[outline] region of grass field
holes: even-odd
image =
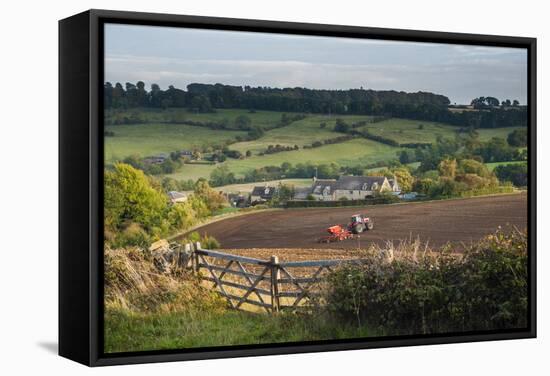
[[[310,162],[313,163],[325,164],[333,162],[343,166],[352,166],[360,164],[366,164],[396,158],[396,153],[401,149],[365,139],[355,139],[341,143],[328,145],[312,149],[301,149],[297,151],[284,152],[260,156],[256,155],[242,160],[229,159],[222,164],[218,164],[217,166],[226,165],[233,172],[240,177],[249,170],[260,167],[273,165],[279,166],[284,162],[290,162],[294,164]],[[178,179],[188,179],[212,171],[216,166],[201,165],[185,165],[181,170],[168,176]]]
[[[393,118],[384,121],[360,127],[359,130],[369,130],[370,133],[392,139],[400,143],[418,142],[423,143],[435,142],[436,138],[440,136],[447,138],[454,138],[456,134],[456,127],[439,123],[404,119]],[[423,125],[423,129],[418,129],[419,125]]]
[[[260,183],[271,186],[277,186],[281,183],[282,184],[291,185],[298,188],[310,187],[312,183],[312,179],[282,179],[278,180],[273,180]],[[215,188],[218,190],[228,193],[251,192],[254,187],[259,185],[259,183],[255,183],[233,184]]]
[[[137,108],[126,110],[107,110],[105,113],[106,119],[114,117],[129,117],[133,115],[148,123],[159,123],[168,122],[174,119],[181,121],[185,120],[205,122],[218,122],[227,121],[229,127],[236,127],[234,121],[238,116],[243,115],[247,116],[252,120],[253,124],[261,127],[265,129],[270,129],[277,126],[281,118],[282,112],[264,111],[257,111],[251,114],[248,110],[238,109],[218,109],[212,113],[197,113],[189,112],[187,109],[173,108],[163,110],[147,108]]]
[[[265,135],[257,140],[232,144],[229,148],[243,152],[250,150],[255,154],[266,149],[270,145],[292,146],[297,145],[302,148],[305,145],[310,145],[315,141],[321,141],[337,137],[342,135],[332,131],[335,121],[334,117],[329,119],[323,116],[309,116],[305,119],[294,122],[287,126],[268,131]],[[319,126],[323,121],[328,125],[323,129]]]
[[[394,118],[384,121],[364,126],[359,128],[361,130],[367,129],[373,134],[392,139],[400,143],[408,143],[412,142],[427,143],[434,143],[439,135],[445,138],[455,138],[457,127],[441,123],[404,119]],[[479,137],[480,141],[486,141],[494,137],[506,138],[508,134],[519,127],[509,127],[511,128],[478,129]],[[421,124],[423,129],[418,129]]]
[[[244,135],[247,133],[238,131],[219,130],[213,131],[208,128],[178,124],[140,124],[136,125],[125,125],[107,126],[105,130],[114,132],[115,137],[105,137],[105,161],[110,164],[116,160],[121,160],[130,155],[137,154],[143,157],[160,153],[169,153],[173,151],[215,144],[226,140],[233,139],[238,135]]]
[[[526,162],[524,161],[511,161],[507,162],[499,162],[487,163],[485,164],[490,171],[492,171],[497,167],[503,165],[509,165],[526,164]]]
[[[242,160],[228,159],[224,164],[238,176],[242,176],[251,169],[288,162],[293,164],[309,162],[318,164],[335,162],[343,166],[363,165],[396,158],[396,153],[402,149],[366,139],[355,139],[341,143],[326,145],[311,149],[303,149],[304,145],[337,137],[342,135],[332,131],[337,118],[341,118],[350,124],[371,118],[357,115],[340,116],[309,115],[304,119],[279,128],[273,128],[279,125],[282,113],[278,112],[260,111],[253,113],[239,109],[218,110],[214,113],[200,114],[190,113],[183,109],[154,110],[148,109],[137,109],[124,112],[117,111],[115,116],[136,116],[151,123],[143,124],[107,126],[106,131],[114,132],[114,137],[105,137],[105,161],[109,164],[133,154],[139,155],[143,157],[161,153],[169,153],[176,150],[199,148],[232,140],[239,135],[244,136],[247,132],[234,130],[213,130],[203,127],[178,124],[168,124],[160,123],[176,116],[181,119],[206,122],[227,120],[227,124],[234,124],[235,118],[241,115],[247,115],[253,123],[267,130],[258,140],[232,143],[229,148],[244,153],[250,149],[252,156]],[[439,123],[402,119],[390,119],[381,122],[367,125],[358,129],[367,129],[374,134],[393,139],[400,143],[413,142],[434,142],[439,135],[448,138],[455,137],[457,127]],[[175,173],[169,176],[179,179],[195,179],[208,176],[218,165],[195,165],[185,164]],[[505,137],[515,128],[479,129],[480,140],[487,140],[493,137]],[[276,144],[287,146],[299,145],[300,150],[261,155],[259,153]],[[322,122],[327,123],[325,128],[319,127]],[[419,124],[423,125],[422,129],[418,129]]]
[[[347,325],[336,321],[319,318],[304,319],[299,315],[286,314],[276,315],[269,315],[227,310],[223,312],[200,312],[200,320],[194,313],[169,313],[141,314],[124,310],[107,309],[105,319],[105,352],[110,353],[118,352],[190,348],[199,347],[274,343],[367,337],[377,335],[365,326]]]

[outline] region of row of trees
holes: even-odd
[[[343,173],[342,169],[337,163],[323,164],[315,164],[310,162],[304,163],[299,163],[295,165],[288,162],[284,162],[279,166],[266,166],[249,170],[245,173],[244,177],[238,177],[224,165],[219,166],[211,172],[209,183],[213,186],[220,186],[239,183],[259,182],[289,178],[311,178],[315,176],[322,179],[336,178]]]
[[[489,96],[485,97],[484,96],[473,99],[470,104],[477,109],[485,109],[491,107],[496,107],[500,106],[505,107],[518,107],[521,103],[516,99],[512,101],[509,99],[503,100],[502,102],[497,98]]]
[[[188,85],[186,91],[171,86],[166,90],[161,90],[157,84],[152,84],[150,91],[146,91],[144,81],[135,84],[129,83],[112,85],[109,81],[104,84],[104,108],[124,108],[145,107],[158,108],[181,107],[200,113],[213,112],[215,108],[244,108],[252,111],[259,110],[311,113],[336,114],[362,114],[399,117],[423,120],[439,121],[461,126],[473,126],[477,128],[486,128],[525,125],[527,117],[525,108],[516,106],[515,111],[487,105],[487,98],[499,101],[492,97],[481,97],[473,100],[483,111],[450,112],[448,108],[450,101],[446,96],[425,92],[408,93],[395,91],[380,91],[359,89],[341,90],[318,90],[302,88],[280,88],[201,84],[197,83]]]

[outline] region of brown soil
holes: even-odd
[[[331,253],[330,249],[352,249],[363,248],[373,241],[383,246],[387,241],[398,241],[412,238],[427,242],[433,247],[439,247],[449,242],[461,247],[495,231],[498,226],[515,226],[523,230],[527,225],[527,194],[519,194],[417,203],[347,208],[292,209],[258,213],[227,219],[201,227],[197,231],[213,236],[219,241],[223,249],[242,249],[259,248],[263,249],[284,248],[297,248],[323,250],[318,254]],[[316,241],[327,233],[325,231],[330,225],[347,223],[351,215],[356,213],[365,213],[375,222],[374,230],[365,233],[358,238],[327,244],[320,244]]]

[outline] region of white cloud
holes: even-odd
[[[362,87],[383,90],[414,91],[428,91],[448,96],[454,102],[465,103],[480,95],[492,95],[501,98],[518,98],[523,104],[526,100],[527,61],[525,50],[491,47],[341,38],[317,37],[195,30],[153,28],[139,27],[139,36],[132,27],[115,28],[107,37],[105,73],[108,81],[158,83],[162,88],[171,85],[182,88],[193,82],[280,87],[304,87],[322,89],[345,89]]]

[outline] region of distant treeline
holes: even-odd
[[[126,83],[124,87],[119,83],[113,85],[107,81],[104,86],[104,108],[125,108],[139,107],[162,108],[178,107],[201,113],[213,112],[215,108],[239,108],[243,109],[309,113],[336,114],[356,114],[397,117],[413,119],[444,122],[459,126],[479,128],[490,128],[526,125],[527,117],[526,109],[518,106],[512,110],[505,108],[489,108],[479,111],[450,112],[448,108],[450,101],[446,96],[425,92],[410,93],[394,91],[380,91],[359,89],[339,90],[318,90],[302,88],[279,88],[202,84],[194,83],[187,86],[187,91],[170,86],[167,90],[161,90],[157,84],[152,84],[150,92],[146,90],[144,82],[140,81],[136,84]]]

